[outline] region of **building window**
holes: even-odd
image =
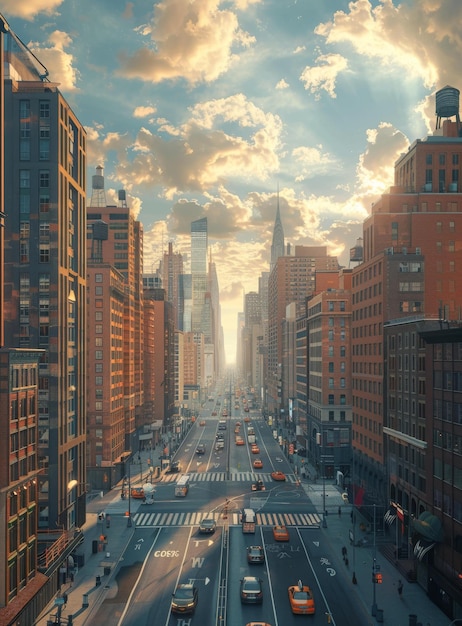
[[[103,281],[103,274],[99,273],[96,273],[95,276],[95,282],[98,283],[102,283]]]
[[[39,209],[40,213],[47,213],[49,212],[50,202],[50,198],[48,193],[45,193],[41,192],[39,198]]]
[[[95,360],[102,360],[103,358],[103,351],[101,350],[96,350],[95,353]]]
[[[102,347],[103,343],[103,338],[101,337],[96,337],[95,340],[95,346],[98,347]]]
[[[432,165],[432,154],[426,154],[426,164],[428,165]]]
[[[330,377],[328,381],[328,385],[330,389],[333,389],[334,387],[334,378]]]
[[[102,321],[103,319],[103,315],[102,311],[96,311],[95,314],[95,321]]]
[[[345,394],[341,394],[340,397],[340,403],[341,405],[345,405],[346,403],[346,398]]]
[[[98,286],[95,286],[95,294],[96,296],[100,296],[103,295],[103,288],[104,287],[96,285]]]
[[[39,274],[39,291],[42,292],[48,292],[50,288],[50,275],[47,273],[41,273],[43,274]]]
[[[329,301],[328,304],[328,311],[330,312],[334,311],[334,303],[333,301]]]
[[[329,394],[328,397],[328,404],[331,405],[335,404],[334,399],[334,394]]]
[[[103,331],[103,325],[101,324],[96,324],[95,327],[95,333],[97,334],[101,334]]]
[[[39,246],[39,262],[42,263],[48,263],[50,260],[50,245],[48,244],[44,244],[40,243]]]
[[[451,252],[455,252],[455,242],[453,241],[449,241],[448,244],[448,251]]]
[[[334,421],[335,419],[335,412],[331,410],[328,413],[328,417],[329,421]]]
[[[50,175],[48,170],[41,170],[39,173],[39,185],[40,189],[48,189],[50,185],[49,186],[50,180]]]
[[[333,373],[334,371],[334,364],[333,362],[329,362],[328,365],[328,369],[329,373]]]

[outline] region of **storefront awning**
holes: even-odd
[[[439,542],[443,541],[443,528],[440,519],[427,511],[424,511],[418,518],[413,520],[413,527],[423,538],[431,542]]]

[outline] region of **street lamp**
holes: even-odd
[[[322,442],[322,435],[320,432],[316,434],[316,441],[319,447],[320,453],[321,468],[323,481],[323,510],[322,527],[327,529],[326,510],[326,501],[325,478],[325,472],[323,451]]]
[[[131,512],[131,460],[129,457],[128,462],[128,513],[127,526],[128,528],[132,527]]]

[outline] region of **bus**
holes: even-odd
[[[185,474],[178,479],[178,480],[175,486],[175,496],[178,497],[184,497],[188,494],[190,483],[190,479],[189,475]]]

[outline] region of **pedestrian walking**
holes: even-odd
[[[397,589],[400,597],[402,596],[403,588],[403,584],[400,578],[398,581]]]
[[[347,554],[347,549],[344,545],[342,548],[342,556],[344,561],[346,560]]]
[[[338,516],[341,517],[342,511],[341,513],[341,508],[339,505],[338,510]]]

